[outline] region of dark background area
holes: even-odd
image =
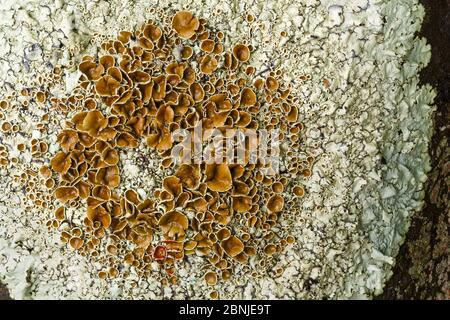
[[[420,36],[425,36],[432,47],[432,57],[429,66],[421,72],[421,84],[429,83],[437,90],[435,122],[435,130],[430,147],[432,162],[432,169],[425,187],[426,191],[425,205],[422,211],[414,215],[405,241],[401,248],[396,260],[396,265],[393,270],[393,275],[386,285],[384,291],[377,299],[450,299],[450,287],[448,279],[449,269],[449,258],[448,251],[449,243],[448,224],[450,220],[449,190],[450,178],[450,153],[448,141],[450,137],[449,113],[450,105],[450,0],[421,0],[427,12]],[[8,292],[4,286],[0,284],[0,300],[9,299]]]
[[[430,64],[421,73],[421,84],[429,83],[437,90],[437,96],[435,103],[437,110],[435,117],[435,130],[430,147],[430,151],[432,162],[432,171],[428,174],[429,179],[425,186],[426,193],[425,204],[421,212],[414,215],[406,238],[396,259],[396,265],[393,270],[393,275],[386,285],[383,293],[377,298],[382,299],[450,299],[450,284],[448,279],[449,269],[449,244],[450,198],[449,192],[450,180],[450,150],[449,146],[450,132],[449,115],[450,103],[450,0],[420,0],[426,9],[426,16],[419,36],[426,37],[432,48],[432,55]]]

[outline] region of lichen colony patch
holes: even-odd
[[[0,5],[0,118],[0,279],[7,284],[13,298],[232,299],[371,297],[380,292],[389,276],[411,215],[423,202],[423,184],[429,169],[428,142],[430,137],[433,93],[432,87],[418,85],[418,73],[429,61],[430,49],[425,40],[415,37],[425,12],[416,0],[383,1],[359,0],[244,1],[233,3],[215,0],[55,1],[4,0]]]
[[[186,10],[173,14],[170,25],[162,25],[150,20],[134,32],[120,31],[117,37],[102,43],[98,57],[84,56],[78,68],[81,74],[78,84],[67,98],[54,97],[47,91],[35,91],[35,101],[39,104],[51,104],[51,109],[69,116],[56,139],[61,149],[36,172],[29,171],[24,179],[28,198],[37,206],[54,211],[53,218],[45,222],[48,227],[60,230],[62,242],[79,254],[105,266],[97,273],[101,279],[127,277],[130,271],[123,271],[126,264],[141,277],[152,277],[166,286],[178,284],[176,267],[191,255],[201,256],[205,261],[204,281],[212,287],[219,281],[229,281],[234,275],[234,264],[242,264],[248,277],[261,277],[274,268],[272,258],[296,241],[287,226],[299,210],[298,201],[305,193],[302,186],[289,177],[310,176],[314,159],[312,155],[301,156],[301,137],[305,128],[299,118],[300,101],[289,93],[289,87],[278,81],[280,73],[270,72],[264,77],[257,69],[246,63],[250,58],[252,47],[238,42],[227,51],[223,44],[224,32],[210,30],[205,19],[199,19]],[[160,166],[166,176],[151,197],[143,198],[133,189],[128,188],[123,192],[118,191],[122,180],[120,149],[138,148],[142,142],[157,152],[160,158]],[[289,141],[289,147],[282,150],[266,146],[265,136],[257,133],[261,129],[277,134],[276,139]],[[195,130],[199,133],[199,141],[190,141],[185,149],[174,152],[178,146],[176,137],[183,133],[195,140]],[[45,154],[48,148],[44,142],[32,140],[35,156]],[[78,224],[65,213],[68,208],[82,212],[82,224]],[[196,152],[204,146],[211,158],[202,155],[197,161],[188,152]],[[280,162],[288,162],[289,176],[279,174]],[[285,193],[291,193],[295,196],[285,203]],[[271,157],[262,157],[263,151]]]

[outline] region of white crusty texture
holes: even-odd
[[[3,0],[0,4],[0,86],[2,94],[22,87],[42,72],[51,70],[56,63],[64,67],[66,85],[52,93],[60,95],[74,87],[78,77],[76,66],[82,54],[94,54],[101,41],[115,35],[120,30],[131,30],[151,17],[158,21],[159,12],[151,12],[156,6],[164,10],[187,9],[208,20],[211,27],[226,32],[226,46],[242,40],[257,48],[250,61],[259,71],[281,68],[285,82],[292,83],[293,93],[302,99],[301,114],[305,121],[307,142],[319,159],[307,184],[302,209],[294,226],[298,243],[279,258],[278,266],[286,269],[281,277],[266,277],[251,280],[237,276],[234,281],[220,284],[218,290],[223,298],[369,298],[380,292],[389,276],[399,247],[409,226],[410,216],[423,204],[423,186],[429,167],[428,145],[431,133],[434,92],[431,87],[418,85],[418,73],[430,60],[430,49],[425,40],[416,37],[425,12],[416,0],[275,0],[235,1],[203,0],[161,1],[43,0],[39,1]],[[204,298],[208,291],[201,279],[200,260],[193,258],[179,270],[180,286],[164,288],[154,281],[133,279],[104,281],[97,279],[97,267],[59,243],[56,233],[45,228],[43,213],[23,210],[23,191],[12,182],[13,167],[0,169],[0,278],[7,285],[15,299],[40,298]],[[151,170],[139,176],[135,159],[141,151],[135,151],[123,159],[126,181],[148,194],[162,177]],[[15,152],[14,144],[40,134],[33,127],[43,110],[27,110],[5,114],[8,120],[22,119],[24,135],[0,137],[11,154]],[[255,16],[252,32],[245,18],[248,12]],[[25,163],[32,158],[25,151],[19,159]],[[301,75],[311,75],[311,80],[299,81]],[[57,146],[50,145],[50,154],[57,152]],[[157,159],[151,156],[150,163],[157,167]]]

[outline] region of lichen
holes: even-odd
[[[418,73],[429,60],[430,49],[425,40],[416,38],[424,13],[416,1],[301,1],[295,4],[290,1],[256,1],[253,5],[244,1],[232,6],[222,1],[160,1],[157,8],[145,1],[54,2],[3,1],[0,22],[0,51],[4,59],[0,60],[2,96],[0,100],[17,101],[2,112],[1,121],[20,127],[16,133],[10,130],[0,135],[6,167],[1,167],[0,223],[0,276],[8,284],[14,298],[218,298],[323,298],[370,297],[381,290],[390,273],[395,256],[407,230],[411,214],[420,207],[423,199],[422,185],[429,169],[427,146],[430,137],[433,91],[430,86],[418,86]],[[252,48],[248,73],[264,78],[279,69],[278,82],[291,85],[291,94],[303,102],[297,113],[304,124],[306,153],[297,156],[306,158],[310,155],[317,159],[312,169],[306,172],[294,193],[301,195],[301,210],[288,225],[295,233],[295,243],[274,260],[273,271],[266,276],[249,279],[243,276],[248,270],[236,268],[234,280],[216,284],[212,292],[209,285],[216,282],[213,276],[200,267],[204,260],[195,257],[178,269],[179,285],[163,288],[158,282],[142,281],[131,271],[126,281],[98,279],[103,264],[91,264],[89,260],[59,248],[59,238],[53,231],[47,232],[45,223],[59,206],[51,208],[52,195],[26,198],[25,193],[40,181],[39,168],[58,151],[58,135],[74,103],[62,98],[74,91],[81,73],[76,69],[84,55],[97,56],[101,43],[112,38],[121,30],[134,30],[151,18],[155,22],[168,10],[187,10],[204,19],[217,30],[224,31],[223,46],[229,49],[240,42]],[[124,184],[144,198],[163,183],[159,155],[140,144],[131,150],[119,152]],[[45,103],[55,103],[51,96],[60,98],[61,113],[49,118],[44,108],[27,108],[45,97],[37,92],[46,92]],[[213,44],[206,42],[202,48],[185,49],[174,47],[174,57],[189,59],[199,53],[207,54]],[[66,209],[65,217],[80,226],[87,208]],[[288,166],[297,160],[280,163],[281,173],[300,169]],[[216,68],[214,60],[205,60],[202,64],[206,71]],[[51,207],[43,211],[31,204],[35,202]],[[135,143],[125,135],[121,140],[123,145]],[[157,30],[149,28],[149,37],[158,37]],[[70,149],[69,135],[60,139]],[[112,277],[124,271],[111,269]],[[243,101],[252,101],[251,94],[246,94]],[[247,203],[243,199],[238,205],[244,209]],[[196,283],[193,287],[180,285],[187,282]],[[194,87],[198,100],[203,95]],[[288,190],[284,205],[291,200]],[[89,145],[89,137],[82,136],[83,141]],[[265,250],[270,254],[274,249],[268,246]],[[268,86],[272,88],[276,84],[269,80]],[[55,82],[50,87],[45,79]],[[239,248],[237,241],[230,249]],[[157,262],[150,267],[158,270]],[[114,93],[114,87],[104,93]],[[231,66],[232,53],[227,59]]]

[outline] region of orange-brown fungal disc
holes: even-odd
[[[59,135],[58,133],[57,141],[63,149],[67,152],[68,152],[74,149],[75,145],[77,144],[79,140],[77,132],[74,130],[66,129],[68,130],[63,130]]]
[[[113,128],[109,127],[106,128],[99,131],[96,137],[100,140],[103,141],[109,141],[113,140],[116,136],[117,135],[117,131]]]
[[[7,100],[0,100],[0,109],[5,110],[7,110],[10,106],[10,102]],[[27,92],[26,90],[22,92],[25,93],[22,95],[27,96],[28,96],[28,90]]]
[[[189,226],[189,221],[184,214],[177,211],[169,211],[162,216],[158,222],[158,224],[161,228],[164,234],[170,238],[176,239],[180,237],[184,236],[185,230],[187,230]]]
[[[219,241],[220,239],[220,241],[228,239],[231,235],[231,233],[229,229],[227,228],[221,228],[216,234]]]
[[[79,112],[74,115],[71,120],[72,124],[74,125],[77,130],[81,130],[82,129],[82,125],[83,121],[87,114],[87,112]]]
[[[233,55],[237,60],[241,62],[245,62],[249,60],[250,56],[250,52],[249,48],[245,45],[241,44],[238,44],[233,47]]]
[[[265,246],[264,251],[265,254],[271,256],[275,253],[277,252],[276,246],[272,244],[269,244]]]
[[[200,25],[199,21],[191,12],[185,11],[178,11],[174,16],[172,20],[172,27],[181,38],[188,39],[193,36]]]
[[[96,139],[88,134],[89,133],[82,132],[78,132],[78,137],[81,144],[82,145],[87,148],[91,147],[94,143],[95,143]]]
[[[294,244],[296,240],[294,236],[290,235],[289,234],[286,238],[287,245],[288,244]]]
[[[179,178],[176,176],[170,176],[163,179],[163,188],[173,196],[175,196],[175,197],[181,194],[182,190],[182,185]]]
[[[256,89],[259,90],[263,88],[265,83],[265,81],[261,78],[259,78],[255,80],[253,84]]]
[[[139,144],[139,143],[135,137],[131,134],[127,132],[122,132],[121,135],[120,133],[116,139],[116,142],[117,146],[122,147],[136,148]]]
[[[203,198],[197,198],[191,202],[192,208],[193,208],[198,212],[206,212],[207,208],[207,201]]]
[[[147,24],[144,29],[143,32],[144,36],[148,39],[154,42],[156,42],[161,38],[162,34],[162,30],[158,27],[152,24]]]
[[[111,220],[112,222],[111,216],[106,209],[101,206],[91,207],[93,206],[88,206],[88,208],[86,214],[88,219],[92,222],[96,222],[96,221],[100,222],[103,227],[108,228],[111,224]]]
[[[114,66],[115,64],[115,58],[113,56],[109,55],[105,55],[100,58],[100,63],[103,67],[105,71]]]
[[[294,186],[294,188],[292,190],[293,194],[298,197],[303,197],[305,193],[304,188],[300,186]]]
[[[279,88],[279,84],[277,80],[274,77],[270,76],[266,78],[265,85],[266,89],[270,91],[271,92],[275,91]]]
[[[165,97],[166,93],[166,77],[163,75],[153,78],[153,87],[152,96],[155,101],[160,101]]]
[[[72,237],[69,241],[70,246],[75,250],[78,250],[82,248],[84,244],[84,240],[78,237]]]
[[[128,31],[120,31],[117,37],[118,40],[123,44],[127,44],[130,40],[132,36],[132,33]]]
[[[88,61],[83,61],[79,66],[79,70],[90,80],[96,80],[100,79],[100,78],[104,72],[104,68],[101,64],[97,65],[97,64],[91,61],[87,60]]]
[[[1,125],[0,130],[1,128],[1,131],[5,132],[9,132],[12,128],[12,124],[10,122],[6,121],[4,121]]]
[[[192,57],[193,53],[193,51],[192,47],[188,46],[184,46],[181,51],[180,54],[182,59],[185,60],[186,60]]]
[[[308,169],[303,170],[302,175],[306,177],[310,177],[312,173],[312,172],[311,170],[307,168]]]
[[[115,166],[111,166],[104,168],[100,168],[95,176],[95,182],[98,184],[103,184],[109,187],[113,188],[117,187],[120,183],[120,179],[119,170],[116,164]]]
[[[190,107],[194,104],[194,100],[190,95],[183,93],[178,96],[178,100],[173,106],[172,104],[172,108],[177,116],[181,116],[185,115],[189,108]]]
[[[282,193],[284,189],[284,187],[282,183],[280,182],[274,182],[276,183],[272,184],[272,190],[276,193]]]
[[[222,53],[224,48],[223,45],[224,44],[219,43],[215,43],[214,48],[212,52],[213,53],[218,55]]]
[[[120,83],[113,77],[109,75],[106,75],[102,77],[96,82],[95,88],[96,92],[101,96],[106,97],[111,97],[115,95],[120,86]]]
[[[192,84],[191,84],[189,89],[192,97],[195,102],[200,102],[204,99],[205,95],[205,93],[203,87],[198,83],[194,83]]]
[[[228,255],[231,257],[235,257],[241,253],[244,249],[244,245],[240,239],[235,236],[231,236],[227,239],[222,241],[221,244],[222,247],[226,253]]]
[[[92,196],[98,199],[106,201],[110,200],[111,196],[111,189],[106,186],[98,185],[99,186],[95,186],[92,190]]]
[[[40,91],[36,93],[36,98],[37,102],[42,104],[43,103],[46,101],[46,93],[41,91]]]
[[[227,164],[207,164],[205,169],[206,179],[206,185],[210,190],[220,192],[224,192],[232,188],[232,178],[230,170]]]
[[[169,74],[173,75],[177,75],[180,77],[182,77],[185,68],[183,64],[176,63],[172,63],[167,66],[165,71]]]
[[[231,69],[232,62],[232,58],[234,56],[230,53],[229,52],[225,52],[223,58],[223,67],[226,69]]]
[[[269,199],[267,203],[267,208],[270,212],[277,213],[282,211],[284,206],[284,198],[280,195],[276,194],[278,195],[274,195],[270,198]]]
[[[163,125],[166,124],[173,122],[175,114],[174,115],[174,111],[171,106],[167,105],[162,105],[158,110],[156,115],[156,119],[159,123]]]
[[[143,48],[147,50],[152,50],[154,49],[154,45],[152,41],[145,37],[140,37],[138,40],[139,45]]]
[[[200,47],[202,51],[209,53],[213,52],[214,48],[215,48],[215,44],[214,40],[208,39],[201,41],[201,45]]]
[[[172,147],[173,143],[173,141],[172,136],[170,132],[167,128],[163,128],[157,133],[150,134],[147,138],[146,142],[148,146],[155,148],[159,151],[164,151],[168,150]]]
[[[247,106],[251,106],[255,105],[256,101],[256,95],[251,88],[244,88],[241,92],[241,97],[240,101],[242,105]]]
[[[136,83],[143,84],[147,83],[151,80],[151,76],[146,72],[141,71],[137,70],[138,71],[130,72],[128,75],[133,82]]]
[[[79,192],[79,194],[80,198],[85,199],[89,196],[90,188],[90,184],[84,181],[80,181],[75,185]]]
[[[208,272],[204,275],[205,281],[208,285],[213,286],[217,284],[217,274],[214,272],[210,272],[212,271]]]
[[[239,196],[237,197],[233,197],[233,208],[236,212],[240,212],[240,213],[249,211],[251,209],[252,205],[252,201],[251,197],[243,196]]]
[[[40,173],[42,177],[46,178],[50,178],[52,175],[52,173],[49,167],[45,165],[43,166],[39,169],[39,173]]]
[[[63,203],[65,203],[71,200],[74,200],[78,198],[79,194],[78,189],[74,187],[66,186],[68,187],[63,186],[65,187],[60,187],[56,188],[54,194],[57,199]]]
[[[88,133],[90,136],[95,137],[98,135],[101,130],[105,129],[108,124],[108,121],[99,110],[92,110],[94,111],[89,111],[84,118],[82,123],[80,127],[81,130]]]
[[[196,74],[194,69],[190,67],[188,67],[184,70],[183,74],[183,78],[182,78],[187,84],[191,84],[195,81],[196,77]]]
[[[127,201],[137,206],[141,201],[139,195],[133,190],[130,189],[125,192],[125,197],[126,201]]]
[[[292,105],[290,110],[286,117],[286,119],[290,122],[296,122],[298,118],[298,108],[294,105]]]
[[[50,164],[52,169],[57,172],[63,174],[64,174],[68,171],[71,166],[72,161],[70,155],[63,152],[58,152],[51,160]]]
[[[210,36],[210,32],[208,31],[204,31],[204,28],[202,24],[201,23],[201,27],[196,31],[198,31],[198,35],[197,33],[195,40],[199,41],[203,41],[206,40]]]
[[[115,165],[119,162],[120,158],[118,153],[117,150],[116,150],[109,147],[105,149],[104,149],[102,153],[102,157],[106,164],[107,163],[109,165]]]
[[[198,188],[200,183],[201,173],[200,174],[200,169],[198,166],[186,164],[181,164],[176,173],[175,174],[180,180],[183,186],[190,190],[194,190]]]
[[[204,57],[203,58],[200,63],[200,68],[201,72],[208,75],[213,73],[217,68],[218,66],[218,61],[213,57],[208,55]]]
[[[57,220],[61,221],[65,219],[65,208],[66,207],[62,206],[60,207],[56,210],[55,211],[54,215]]]

